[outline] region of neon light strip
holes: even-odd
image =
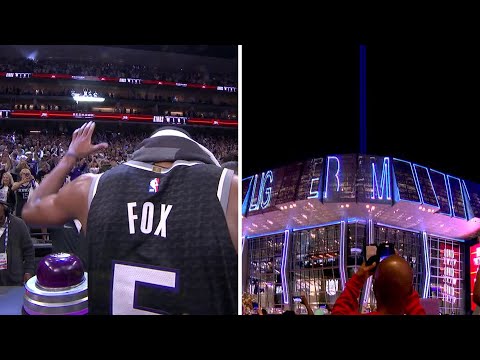
[[[338,175],[340,171],[340,162],[337,156],[329,156],[328,155],[327,160],[326,180],[325,187],[324,198],[327,198],[328,194],[328,181],[329,167],[330,159],[336,159],[337,163],[337,171],[335,175],[335,176],[337,180],[337,193],[339,190],[339,185],[340,181],[339,180]]]
[[[312,188],[314,181],[319,181],[320,178],[319,177],[317,178],[313,178],[311,179],[310,192],[308,193],[312,194],[316,194],[315,195],[307,197],[307,199],[318,198],[319,196],[319,192],[317,191],[313,191],[312,193]],[[318,186],[317,187],[318,189]]]
[[[148,123],[171,124],[180,124],[176,121],[180,119],[182,124],[198,124],[216,126],[225,126],[234,127],[238,126],[238,121],[225,121],[218,119],[202,119],[183,117],[175,117],[163,116],[164,121],[156,121],[157,115],[126,114],[106,113],[91,112],[87,113],[77,112],[69,112],[49,110],[40,111],[18,110],[11,110],[8,116],[12,118],[17,117],[23,117],[47,119],[53,117],[81,119],[85,118],[94,119],[119,120],[135,121],[136,120],[140,121],[143,120]]]
[[[352,218],[348,218],[347,221],[349,223],[360,223],[365,224],[368,222],[364,219]]]
[[[285,234],[282,254],[281,273],[280,271],[283,292],[282,290],[282,292],[283,300],[284,304],[289,304],[288,284],[288,280],[286,277],[286,268],[288,256],[289,230],[285,230],[284,233]]]
[[[298,228],[294,228],[292,231],[306,230],[309,229],[322,227],[330,225],[338,224],[341,222],[339,221],[336,221],[332,222],[320,224],[308,226]]]
[[[438,212],[445,215],[452,216],[452,208],[450,204],[449,189],[448,185],[447,187],[447,182],[445,174],[440,172],[433,169],[430,169],[430,171],[435,172],[442,175],[444,177],[445,187],[447,191],[447,201],[449,208],[450,212],[449,214],[442,212]]]
[[[412,177],[413,177],[414,183],[417,193],[418,196],[420,200],[420,203],[423,203],[423,199],[418,190],[417,180],[413,171],[412,163],[411,162],[396,158],[393,158],[394,161],[398,161],[406,163],[410,165]],[[410,202],[418,204],[419,202],[406,199],[402,199],[400,196],[399,190],[398,183],[397,184],[398,196],[399,200],[403,201]],[[395,174],[395,170],[394,172],[394,176],[396,177]]]
[[[426,232],[422,232],[423,243],[424,247],[424,256],[426,273],[425,274],[425,281],[423,294],[423,298],[428,298],[429,294],[430,286],[430,279],[431,269],[429,249],[428,242],[428,237]]]
[[[340,262],[339,262],[341,281],[342,287],[342,291],[344,290],[346,282],[345,261],[345,226],[346,226],[345,221],[341,221],[340,224],[340,239],[339,243],[340,249]]]
[[[449,175],[447,175],[446,178],[447,195],[448,197],[449,205],[451,209],[452,216],[455,217],[455,210],[453,205],[453,201],[450,186]]]
[[[413,164],[414,172],[415,170],[415,175],[417,178],[418,183],[420,192],[422,191],[420,185],[418,178],[418,174],[416,170],[416,167],[424,168],[426,170],[430,183],[431,187],[433,190],[435,198],[437,203],[437,207],[441,208],[438,202],[438,198],[436,194],[435,189],[433,185],[433,183],[431,179],[430,174],[427,167],[422,166],[417,164]],[[428,205],[432,205],[434,204],[430,204]],[[422,197],[423,199],[423,194]]]
[[[467,213],[465,205],[465,201],[464,197],[463,192],[461,181],[459,178],[448,175],[447,174],[447,179],[449,186],[450,193],[452,204],[453,216],[459,218],[463,219],[467,219]],[[461,192],[461,198],[463,205],[465,217],[456,216],[455,211],[453,204],[453,196],[451,191],[450,178],[458,180],[459,185]]]
[[[373,219],[368,219],[367,228],[367,244],[371,245],[372,244],[374,243],[373,223]],[[370,276],[367,280],[363,297],[360,302],[360,304],[364,305],[369,302],[368,301],[370,295],[371,287],[371,278]]]
[[[262,176],[263,180],[261,188],[262,189],[262,193],[264,192],[267,197],[268,201],[263,201],[265,200],[262,195],[262,201],[260,202],[260,206],[263,210],[264,209],[270,205],[272,194],[273,176],[273,172],[270,170],[266,172],[265,176],[264,177],[262,172]],[[265,185],[267,181],[268,178],[270,178],[270,186],[266,189],[265,190]]]
[[[375,162],[372,162],[372,187],[373,189],[371,199],[375,199],[375,190],[377,190],[378,200],[382,200],[384,196],[384,191],[386,192],[385,196],[387,200],[391,200],[390,185],[391,180],[390,171],[390,165],[389,158],[385,157],[383,161],[382,170],[382,174],[380,184],[382,190],[382,194],[380,197],[377,175],[375,166]]]
[[[414,179],[415,187],[416,185],[418,195],[419,195],[421,205],[422,204],[424,204],[423,195],[421,191],[421,189],[416,171],[412,165],[411,161],[410,164],[410,165],[412,173]]]
[[[249,183],[247,192],[244,199],[243,198],[242,207],[242,215],[246,215],[249,205],[251,192],[252,186],[251,188],[252,182],[252,178],[254,177],[253,175],[242,180],[242,183],[247,180],[250,179],[250,183]]]
[[[208,120],[207,120],[187,119],[187,123],[198,124],[215,125],[232,126],[236,126],[238,125],[238,121],[225,121],[212,119]]]
[[[471,200],[468,189],[466,186],[465,182],[462,178],[461,182],[462,181],[464,187],[469,201]]]
[[[146,84],[162,85],[173,86],[179,86],[192,88],[196,88],[216,90],[226,92],[230,92],[237,93],[237,88],[233,86],[228,86],[206,85],[201,84],[189,83],[183,84],[169,81],[153,80],[148,80],[128,78],[122,78],[126,81],[122,83],[129,84],[137,84],[135,85]],[[67,74],[54,74],[36,73],[14,72],[9,72],[15,74],[30,74],[32,78],[59,79],[79,80],[96,81],[101,81],[120,82],[120,78],[113,77],[99,76],[79,76]],[[134,80],[139,80],[139,83],[126,82],[127,79]],[[7,72],[0,72],[0,77],[6,76]],[[23,79],[22,77],[14,77],[18,79]],[[25,79],[29,79],[31,77],[25,78]]]
[[[253,193],[251,195],[249,205],[249,212],[258,210],[259,208],[259,199],[260,193],[262,189],[260,187],[256,200],[257,204],[251,202],[255,199],[256,187],[257,182],[258,178],[258,174],[257,173],[254,177],[253,189]]]

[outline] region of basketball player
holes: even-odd
[[[238,180],[231,170],[223,169],[210,151],[191,139],[187,133],[177,128],[162,128],[141,143],[130,161],[99,175],[85,173],[62,188],[65,178],[79,160],[108,147],[105,143],[92,145],[91,140],[95,125],[92,121],[74,131],[68,151],[59,163],[32,194],[23,211],[24,220],[33,225],[62,225],[71,219],[79,219],[88,242],[89,310],[90,314],[237,314],[237,212]]]

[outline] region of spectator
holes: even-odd
[[[7,203],[0,201],[0,286],[23,286],[26,281],[31,278],[34,271],[34,250],[32,241],[27,227],[23,220],[11,214]]]
[[[411,268],[407,261],[398,255],[391,255],[379,263],[378,268],[375,263],[367,267],[365,262],[347,283],[344,290],[335,303],[333,308],[332,315],[349,315],[358,314],[359,304],[358,300],[362,288],[369,276],[374,275],[373,289],[377,302],[377,311],[369,314],[376,315],[426,315],[425,311],[420,303],[418,294],[413,287],[413,273]]]
[[[15,201],[15,194],[13,190],[12,191],[12,187],[14,183],[12,175],[8,172],[5,172],[2,176],[0,186],[0,201],[6,202],[11,210],[15,208],[16,199]]]

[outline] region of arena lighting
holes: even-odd
[[[288,285],[288,281],[287,281],[285,272],[286,272],[287,257],[288,251],[289,231],[288,229],[284,231],[284,240],[282,256],[281,270],[280,274],[282,283],[282,287],[283,291],[282,290],[283,300],[284,304],[289,304]]]
[[[430,168],[430,172],[439,174],[443,176],[445,185],[445,189],[447,190],[447,201],[450,212],[448,214],[440,211],[437,213],[442,214],[449,216],[452,216],[452,207],[450,199],[450,192],[448,188],[446,176],[444,173],[440,172]]]
[[[464,180],[462,178],[462,183],[464,188],[469,201],[471,200],[470,197],[469,193]]]
[[[343,291],[345,287],[346,282],[347,282],[346,278],[345,267],[345,255],[344,251],[345,243],[345,228],[346,224],[345,221],[341,221],[340,226],[340,255],[339,253],[340,259],[340,271],[342,290]]]
[[[451,197],[452,205],[453,216],[459,218],[463,219],[467,219],[467,210],[465,204],[463,190],[461,179],[453,176],[447,175],[448,188],[450,192]],[[453,179],[457,181],[460,189],[461,198],[464,211],[464,217],[458,216],[455,214],[455,210],[453,204],[453,196],[451,188],[451,184],[450,179]]]
[[[369,218],[367,225],[367,243],[370,245],[374,244],[374,229],[373,220]],[[371,277],[369,277],[366,282],[365,289],[362,301],[361,302],[362,306],[364,306],[366,302],[368,305],[368,300],[370,295],[370,291],[372,286],[372,281]]]
[[[426,270],[426,274],[424,287],[423,294],[423,298],[427,298],[429,293],[430,281],[430,271],[431,273],[430,266],[430,257],[428,245],[428,237],[426,232],[422,232],[422,237],[424,249],[424,257]]]
[[[100,97],[86,96],[78,94],[74,94],[73,97],[74,101],[79,102],[104,102],[105,98]]]
[[[411,174],[414,182],[415,188],[415,190],[419,198],[419,201],[415,201],[411,200],[403,199],[400,196],[400,190],[398,186],[396,186],[396,190],[398,197],[399,201],[405,202],[409,202],[419,204],[417,203],[423,204],[423,198],[421,194],[419,192],[419,186],[417,183],[418,179],[416,179],[416,174],[413,170],[413,167],[411,162],[396,158],[391,158],[393,159],[393,163],[394,175],[395,173],[395,161],[397,162],[401,162],[409,164]]]
[[[431,179],[430,173],[426,167],[413,163],[413,168],[415,172],[415,176],[417,179],[419,186],[419,192],[422,193],[422,191],[420,185],[419,179],[417,171],[417,168],[422,168],[426,170],[430,183],[430,185],[433,190],[434,194],[437,203],[436,207],[440,207],[439,203],[438,202],[438,198],[436,193],[435,188]],[[436,205],[431,204],[429,204],[434,206]],[[422,198],[423,200],[423,196],[422,194]]]
[[[41,133],[41,131],[39,130],[30,130],[30,133]]]

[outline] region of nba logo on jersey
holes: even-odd
[[[158,192],[159,185],[160,181],[160,178],[155,178],[150,181],[149,191],[150,193],[154,193]]]

